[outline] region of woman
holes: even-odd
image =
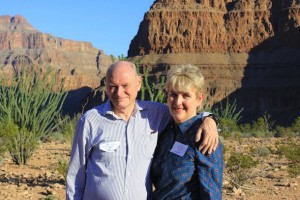
[[[154,195],[154,199],[217,199],[222,199],[222,184],[223,162],[222,144],[220,143],[216,150],[210,156],[204,155],[199,151],[194,141],[195,135],[199,126],[201,123],[201,119],[197,117],[197,109],[203,105],[205,94],[205,84],[204,79],[198,68],[190,65],[173,68],[169,70],[166,83],[167,99],[169,110],[173,118],[173,120],[159,137],[152,164],[151,171],[151,178],[155,187]]]

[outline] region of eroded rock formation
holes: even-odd
[[[156,0],[145,15],[137,33],[131,42],[128,54],[132,59],[141,59],[140,63],[146,67],[156,66],[154,72],[158,70],[163,71],[178,64],[190,63],[201,67],[208,84],[207,90],[209,95],[207,105],[213,105],[227,98],[236,99],[240,108],[244,107],[244,116],[256,117],[265,112],[271,113],[278,121],[284,122],[293,120],[296,116],[300,116],[300,0],[294,0],[160,0]]]
[[[93,47],[91,43],[85,42],[79,42],[60,38],[40,32],[33,27],[21,16],[18,15],[13,17],[9,16],[0,16],[0,67],[3,73],[9,74],[14,73],[21,67],[35,66],[44,67],[53,67],[66,79],[65,84],[65,88],[68,90],[72,90],[84,87],[96,88],[100,82],[100,78],[103,77],[107,67],[111,62],[111,58],[103,53],[105,52]]]
[[[67,98],[63,107],[64,112],[71,113],[81,112],[89,96],[92,96],[93,90],[99,86],[100,82],[104,75],[107,68],[111,63],[111,58],[102,51],[93,47],[91,43],[74,41],[56,37],[50,34],[46,34],[39,31],[33,27],[21,16],[18,15],[13,17],[9,16],[0,16],[0,76],[12,77],[18,74],[21,67],[40,67],[42,68],[51,67],[55,69],[61,78],[64,78],[64,87],[69,93]]]

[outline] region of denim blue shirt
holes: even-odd
[[[151,178],[155,188],[154,195],[154,199],[196,199],[201,200],[214,199],[218,200],[222,199],[222,185],[223,163],[223,148],[222,144],[219,144],[216,151],[211,154],[210,156],[204,155],[198,150],[198,144],[195,143],[195,135],[199,126],[201,125],[201,119],[195,117],[177,126],[172,121],[159,137],[152,164],[151,171]]]

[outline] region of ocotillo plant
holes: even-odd
[[[17,164],[26,164],[27,160],[33,153],[39,142],[45,140],[54,129],[58,125],[55,120],[59,115],[61,111],[62,105],[66,97],[67,93],[63,91],[63,82],[54,74],[50,68],[43,73],[41,70],[25,70],[24,68],[14,80],[10,86],[6,86],[0,83],[0,122],[1,126],[0,131],[0,137],[4,140],[8,150],[13,160]]]

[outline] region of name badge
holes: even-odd
[[[183,144],[179,142],[175,141],[174,145],[173,146],[170,151],[171,152],[182,157],[185,153],[188,147],[188,145]]]
[[[107,142],[104,142],[100,143],[99,147],[100,149],[101,150],[107,152],[114,152],[120,145],[120,141],[111,141]]]

